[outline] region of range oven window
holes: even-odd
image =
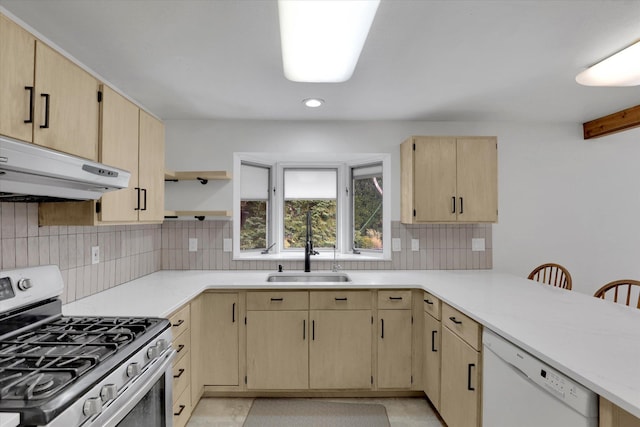
[[[154,427],[167,425],[166,414],[167,413],[165,405],[166,400],[165,379],[165,373],[137,404],[125,417],[121,422],[117,424],[117,427]]]

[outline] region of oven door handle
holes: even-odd
[[[168,397],[169,403],[165,405],[166,412],[165,416],[167,420],[173,420],[172,405],[172,385],[173,381],[172,372],[172,364],[176,354],[175,350],[170,349],[170,351],[162,356],[162,359],[156,359],[154,365],[148,368],[152,370],[151,375],[138,377],[132,382],[128,384],[128,388],[114,400],[95,418],[85,426],[98,427],[115,427],[136,405],[148,392],[165,373],[165,397]]]

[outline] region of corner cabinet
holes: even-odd
[[[451,137],[413,136],[401,144],[401,222],[406,224],[427,223],[456,223],[497,222],[497,138],[492,136],[482,137]]]

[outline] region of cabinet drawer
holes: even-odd
[[[179,361],[175,362],[172,369],[173,377],[173,387],[174,403],[177,399],[175,397],[180,395],[184,390],[188,388],[190,381],[190,359],[188,351]]]
[[[190,333],[186,333],[179,336],[172,341],[172,345],[174,349],[175,349],[177,353],[176,358],[176,362],[180,360],[186,353],[190,351]]]
[[[441,301],[436,297],[427,292],[424,292],[423,297],[423,303],[424,311],[428,313],[436,319],[439,320],[441,319]]]
[[[382,291],[378,291],[378,309],[411,309],[411,290],[386,290]]]
[[[175,401],[173,405],[173,427],[184,427],[189,419],[191,414],[190,393],[188,388],[182,392],[182,393]]]
[[[310,309],[315,310],[323,310],[368,309],[372,308],[371,291],[310,291]]]
[[[450,330],[457,335],[476,350],[481,351],[481,325],[459,311],[446,304],[442,304],[442,323]]]
[[[251,292],[247,293],[247,310],[307,310],[309,307],[309,301],[308,292],[304,291],[297,291],[293,292],[289,291],[270,291],[266,292]]]
[[[190,305],[188,304],[169,317],[172,327],[172,332],[174,340],[185,331],[190,328]]]

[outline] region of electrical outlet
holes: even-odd
[[[92,264],[98,264],[100,256],[99,255],[99,246],[93,246],[91,249],[91,256]]]
[[[196,238],[189,238],[188,244],[189,246],[188,248],[189,252],[197,252],[198,246],[198,239]]]
[[[419,239],[412,239],[411,242],[411,247],[412,251],[419,251]]]
[[[226,252],[231,252],[232,250],[232,239],[230,238],[227,238],[223,239],[223,251]]]
[[[472,251],[485,251],[485,239],[483,238],[472,238]]]
[[[401,239],[399,238],[392,238],[392,251],[397,252],[401,251]]]

